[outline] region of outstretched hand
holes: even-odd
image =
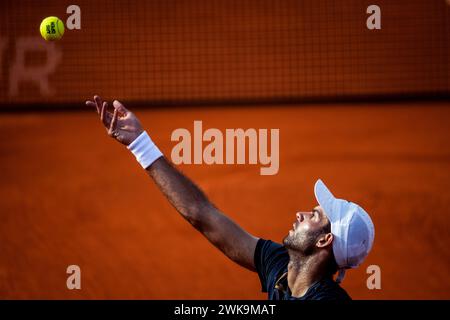
[[[136,139],[143,131],[142,127],[137,117],[132,112],[128,110],[118,101],[114,100],[113,104],[114,110],[112,114],[108,109],[108,103],[102,101],[101,97],[95,95],[93,101],[90,100],[86,101],[86,105],[90,107],[95,107],[100,118],[107,131],[108,135],[112,137],[124,145],[128,145]]]

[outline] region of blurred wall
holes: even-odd
[[[326,0],[268,0],[114,1],[78,1],[81,11],[81,30],[67,30],[62,40],[54,43],[46,43],[39,35],[39,24],[45,16],[55,15],[66,21],[68,15],[65,10],[73,2],[65,1],[19,1],[2,2],[0,13],[0,53],[1,69],[0,102],[2,106],[20,103],[77,103],[97,92],[109,98],[116,97],[126,100],[149,102],[185,101],[260,100],[278,98],[299,99],[313,97],[332,99],[342,96],[440,94],[449,92],[449,23],[450,7],[445,0],[380,0],[375,3],[381,7],[381,30],[368,30],[366,26],[367,8],[373,1],[349,0],[344,1]]]

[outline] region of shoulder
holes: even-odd
[[[280,262],[283,263],[287,263],[289,260],[289,256],[285,247],[278,243],[274,242],[270,240],[259,239],[256,246],[254,256],[255,266],[259,266],[267,264],[272,264]]]
[[[273,253],[277,253],[283,255],[283,254],[287,254],[287,251],[284,246],[278,243],[274,242],[270,240],[267,240],[260,238],[257,243],[255,253],[256,255],[256,251],[260,251],[257,253],[269,253],[267,252]]]
[[[259,239],[256,246],[254,256],[254,263],[261,282],[263,292],[268,292],[272,289],[277,277],[286,269],[289,261],[289,255],[283,245],[269,240]]]

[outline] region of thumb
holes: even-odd
[[[125,116],[126,116],[126,115],[129,111],[125,108],[123,104],[117,100],[114,100],[113,103],[114,108],[116,109]]]

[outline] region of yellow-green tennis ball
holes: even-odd
[[[40,27],[40,32],[43,38],[48,41],[60,40],[64,33],[64,25],[62,21],[57,17],[53,16],[49,16],[51,17],[47,17],[41,22]]]

